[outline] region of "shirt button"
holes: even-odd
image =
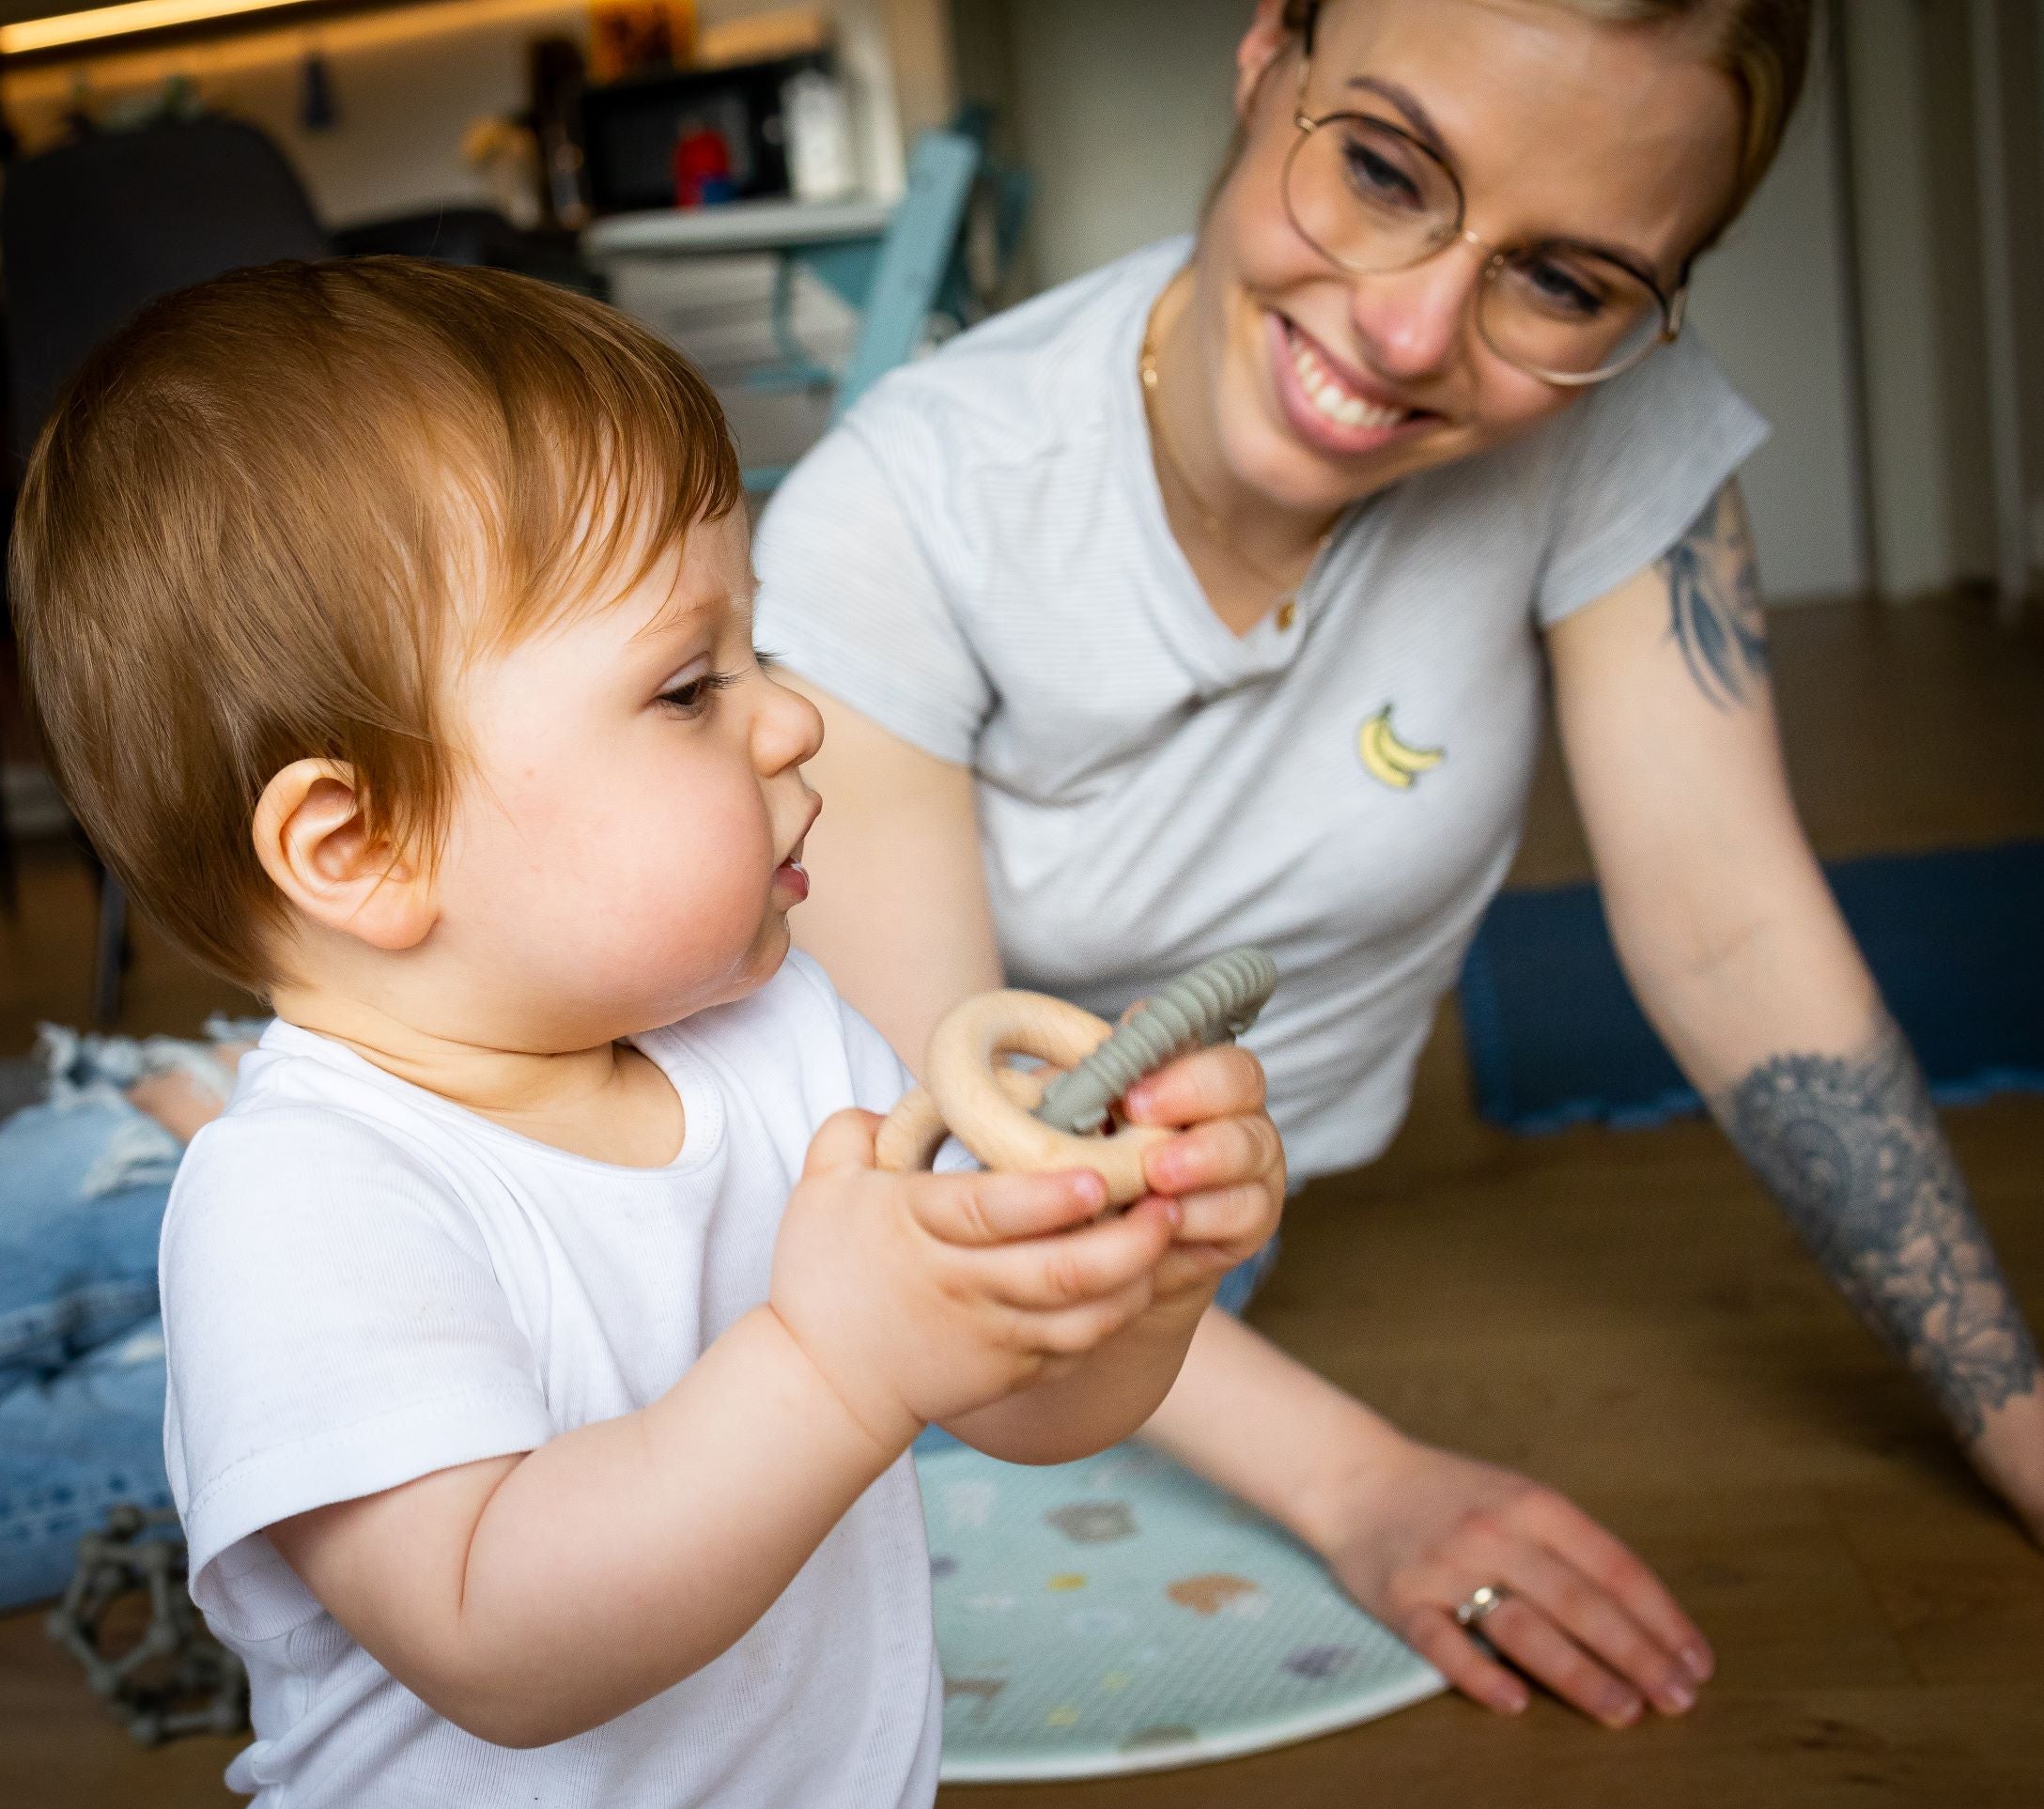
[[[1291,631],[1296,620],[1298,611],[1296,602],[1287,601],[1278,611],[1276,620],[1278,628],[1281,631]]]

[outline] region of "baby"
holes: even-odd
[[[934,1422],[992,1454],[1040,1463],[1079,1456],[1134,1432],[1169,1388],[1219,1275],[1273,1232],[1284,1179],[1255,1063],[1237,1050],[1193,1056],[1139,1089],[1134,1114],[1176,1130],[1148,1158],[1153,1196],[1105,1218],[1098,1176],[880,1173],[874,1127],[908,1084],[900,1061],[790,943],[821,723],[752,650],[746,522],[725,425],[702,379],[651,333],[585,300],[504,275],[385,259],[244,271],[154,303],[82,371],[35,455],[15,529],[13,591],[30,677],[68,796],[115,874],[187,951],[269,997],[278,1017],[182,1166],[162,1234],[169,1474],[190,1541],[193,1595],[251,1672],[255,1735],[228,1783],[291,1805],[890,1805],[933,1797],[941,1708],[911,1441]]]

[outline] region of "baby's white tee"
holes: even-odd
[[[398,1683],[325,1612],[260,1533],[280,1519],[466,1462],[530,1449],[570,1429],[643,1408],[669,1389],[721,1331],[766,1298],[776,1229],[815,1127],[837,1108],[889,1108],[907,1085],[902,1064],[811,962],[796,954],[757,995],[634,1040],[675,1085],[687,1115],[684,1150],[660,1169],[612,1167],[531,1141],[395,1078],[330,1040],[279,1022],[243,1062],[228,1110],[198,1135],[179,1170],[163,1229],[161,1274],[169,1377],[165,1446],[172,1489],[190,1540],[193,1593],[214,1631],[249,1664],[255,1739],[228,1770],[228,1784],[281,1809],[491,1809],[495,1805],[846,1809],[928,1803],[934,1796],[941,1712],[922,1523],[911,1460],[906,1454],[852,1508],[761,1620],[716,1662],[602,1727],[538,1750],[501,1749],[458,1729]]]

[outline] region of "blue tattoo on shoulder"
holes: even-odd
[[[1670,632],[1696,686],[1713,705],[1727,710],[1747,702],[1764,684],[1768,672],[1768,654],[1753,550],[1743,514],[1735,492],[1727,485],[1681,540],[1659,562],[1669,586]]]

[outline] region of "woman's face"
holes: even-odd
[[[1196,311],[1221,457],[1237,481],[1291,511],[1326,514],[1402,476],[1499,444],[1564,408],[1580,394],[1515,369],[1487,346],[1477,328],[1477,296],[1489,253],[1463,240],[1402,271],[1360,275],[1334,267],[1292,224],[1283,195],[1299,69],[1299,40],[1281,30],[1279,0],[1264,0],[1239,54],[1238,106],[1248,132],[1246,152],[1219,193],[1200,240]],[[1742,121],[1732,84],[1672,35],[1613,28],[1541,0],[1332,0],[1319,19],[1305,111],[1373,113],[1437,147],[1463,185],[1467,228],[1496,248],[1560,238],[1595,241],[1623,251],[1672,296],[1683,263],[1722,215],[1732,189]]]

